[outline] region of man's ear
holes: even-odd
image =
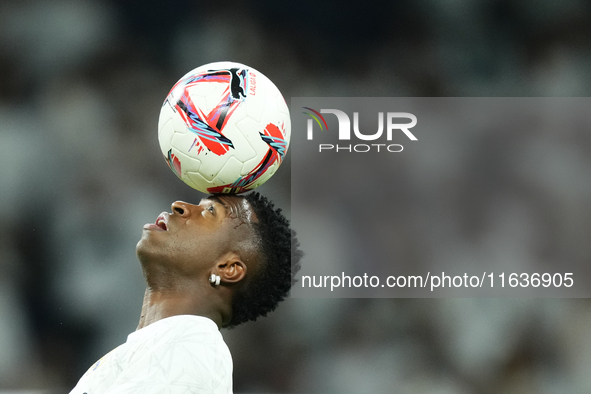
[[[244,279],[247,272],[247,268],[245,263],[241,259],[239,255],[234,252],[230,252],[221,259],[218,263],[216,269],[216,274],[220,276],[222,283],[236,283]]]

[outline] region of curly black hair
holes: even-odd
[[[261,268],[254,277],[250,279],[248,283],[234,294],[232,302],[232,319],[226,327],[231,328],[248,321],[254,321],[261,316],[265,316],[276,308],[278,304],[286,298],[292,286],[296,281],[295,276],[300,268],[300,260],[303,255],[294,231],[290,229],[289,222],[283,215],[281,209],[275,209],[274,204],[258,192],[253,192],[243,196],[250,204],[258,219],[258,223],[252,224],[259,246],[261,258],[259,262]]]

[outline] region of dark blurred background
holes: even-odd
[[[197,201],[203,196],[179,182],[166,165],[157,146],[157,119],[163,99],[177,79],[192,68],[212,61],[233,60],[255,67],[273,80],[287,98],[309,96],[588,96],[591,89],[591,3],[585,1],[435,0],[354,2],[328,1],[146,2],[94,0],[0,1],[0,391],[5,392],[67,393],[94,361],[121,343],[137,326],[144,286],[134,250],[144,223],[151,222],[175,200]],[[223,333],[234,358],[234,388],[237,393],[301,392],[344,393],[591,393],[591,306],[588,300],[546,299],[289,299],[270,317]],[[547,179],[575,203],[559,206],[554,217],[563,213],[580,221],[555,237],[587,233],[591,217],[576,210],[590,193],[589,183],[568,182],[563,174],[586,169],[591,165],[589,133],[566,137],[581,151],[574,158],[568,150]],[[287,161],[261,190],[290,214],[289,153]],[[485,153],[489,142],[486,135],[473,137]],[[495,161],[477,161],[483,174]],[[429,193],[445,193],[445,183],[438,183]],[[406,193],[425,193],[411,187]]]

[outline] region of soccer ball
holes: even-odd
[[[260,72],[243,64],[231,62],[217,62],[201,66],[184,75],[172,88],[161,109],[158,127],[158,138],[162,153],[171,170],[183,181],[190,186],[205,193],[240,193],[256,188],[265,182],[275,173],[286,154],[290,140],[291,126],[288,107],[278,88]]]

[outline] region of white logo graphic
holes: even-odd
[[[307,107],[303,107],[311,112],[303,112],[312,117],[307,122],[307,140],[313,140],[314,132],[314,120],[318,124],[321,130],[324,130],[323,123],[328,131],[327,123],[321,114],[332,114],[336,116],[338,123],[338,137],[339,141],[346,141],[351,140],[351,122],[349,116],[343,111],[336,109],[321,109],[320,112]],[[412,141],[417,141],[416,137],[409,129],[413,128],[417,123],[417,119],[415,115],[405,112],[386,112],[386,140],[391,141],[394,133],[400,131]],[[399,144],[366,144],[348,145],[342,146],[330,144],[319,144],[319,151],[328,150],[355,152],[369,152],[374,146],[379,153],[381,147],[385,147],[388,152],[399,152],[403,150],[403,146]],[[384,130],[384,112],[378,112],[378,130],[374,133],[365,134],[360,131],[359,126],[359,112],[353,112],[353,132],[356,138],[363,141],[374,141],[382,137]]]

